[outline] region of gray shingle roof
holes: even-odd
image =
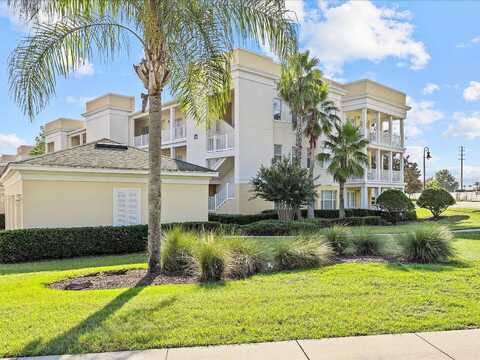
[[[29,166],[50,166],[61,167],[84,168],[112,169],[125,170],[149,170],[149,161],[148,152],[134,147],[126,146],[122,148],[121,144],[115,142],[108,139],[102,139],[97,141],[68,149],[24,160],[10,163]],[[215,172],[213,170],[183,161],[162,156],[162,170],[174,172]]]

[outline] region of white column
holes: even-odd
[[[367,108],[363,108],[361,114],[361,129],[364,137],[368,138],[367,127]]]
[[[381,139],[381,113],[379,112],[377,112],[377,117],[376,121],[377,127],[376,142],[379,143],[380,143]]]
[[[404,136],[404,119],[400,119],[399,122],[400,120],[400,143],[402,148],[404,148],[405,141]],[[403,155],[402,158],[403,160]]]
[[[174,130],[175,112],[175,108],[172,106],[170,109],[170,120],[169,124],[170,136],[170,141],[174,140]]]
[[[379,180],[381,179],[382,163],[381,153],[380,149],[377,149],[377,180]]]
[[[389,153],[389,182],[392,183],[393,169],[393,153],[391,150]]]
[[[402,187],[404,186],[404,154],[402,153],[400,153],[400,176]]]
[[[170,157],[173,159],[177,158],[176,157],[176,151],[175,147],[172,146],[170,149]]]
[[[360,207],[366,209],[369,207],[368,191],[368,187],[367,186],[363,186],[360,188],[361,194],[361,202]]]
[[[390,116],[389,119],[389,145],[393,144],[392,143],[393,137],[393,128],[392,124],[393,126],[392,116]]]

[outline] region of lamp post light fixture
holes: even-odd
[[[425,189],[426,185],[426,164],[425,160],[427,159],[428,160],[432,158],[429,147],[425,146],[423,150],[423,189]]]

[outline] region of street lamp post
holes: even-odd
[[[427,159],[427,160],[431,159],[431,156],[429,147],[425,146],[423,150],[423,189],[425,189],[426,185],[426,164],[425,160]]]

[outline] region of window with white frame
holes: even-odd
[[[352,209],[356,208],[356,195],[355,191],[347,191],[347,208],[352,208]]]
[[[141,190],[134,188],[115,188],[113,191],[113,226],[118,226],[135,225],[141,223]]]
[[[282,159],[282,145],[280,144],[274,144],[274,151],[273,162],[277,161]]]
[[[281,121],[282,103],[281,99],[277,98],[274,98],[273,101],[273,120],[280,121]]]
[[[324,209],[336,209],[336,205],[337,191],[335,190],[325,190],[321,191],[321,208]]]

